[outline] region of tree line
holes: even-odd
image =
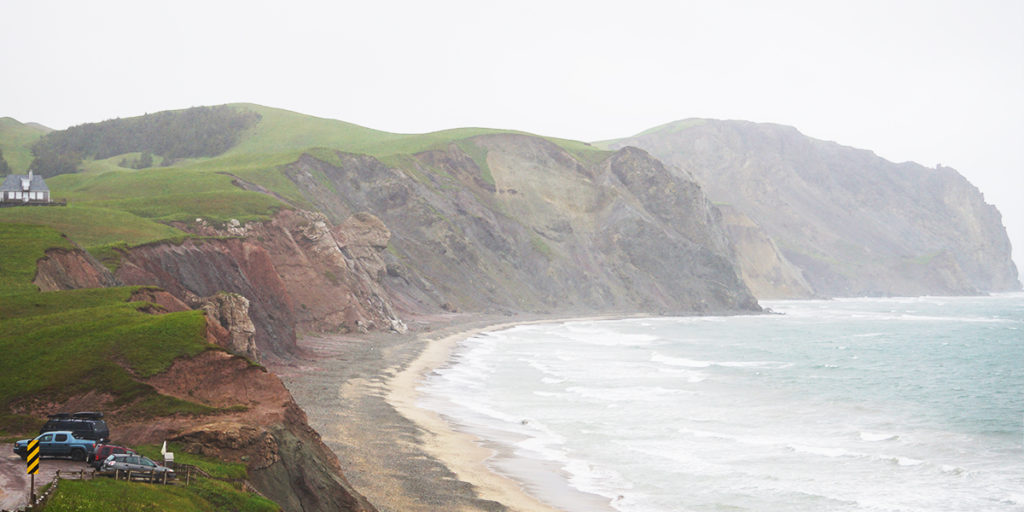
[[[116,119],[80,125],[46,134],[32,145],[33,162],[29,168],[46,177],[77,172],[84,158],[101,159],[126,153],[141,152],[148,156],[132,161],[128,167],[152,166],[152,155],[163,156],[162,165],[171,165],[175,160],[183,158],[216,156],[230,149],[236,142],[241,132],[257,123],[262,118],[258,113],[225,106],[197,107],[179,111],[168,111],[124,119]]]

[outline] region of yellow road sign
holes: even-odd
[[[27,474],[37,474],[39,470],[39,441],[36,439],[32,439],[27,446]]]

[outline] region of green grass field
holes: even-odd
[[[34,410],[39,404],[58,403],[70,397],[95,392],[111,396],[113,408],[127,406],[125,416],[148,417],[180,413],[201,414],[213,412],[212,408],[160,394],[150,386],[140,381],[166,370],[176,358],[192,356],[215,348],[205,340],[205,318],[200,310],[152,316],[139,310],[148,303],[128,302],[137,287],[100,288],[41,293],[31,284],[37,260],[43,257],[48,247],[69,247],[69,242],[51,227],[0,223],[0,326],[0,354],[0,421],[0,431],[8,434],[27,433],[35,426],[21,411]]]
[[[32,160],[31,145],[49,130],[38,125],[26,124],[9,117],[1,117],[0,122],[0,150],[11,169],[12,173],[23,173],[27,170]]]
[[[189,464],[197,467],[208,473],[214,478],[226,480],[240,480],[247,477],[246,465],[239,463],[230,463],[206,457],[185,452],[183,447],[176,443],[167,443],[168,451],[175,453],[175,462],[183,464]],[[161,446],[152,445],[134,447],[139,453],[157,461],[162,460],[160,452]]]
[[[243,492],[230,483],[203,478],[194,480],[187,486],[181,484],[167,485],[120,481],[104,477],[100,477],[90,480],[63,480],[42,510],[46,512],[75,512],[90,511],[135,512],[268,512],[281,510],[276,504],[259,496]]]

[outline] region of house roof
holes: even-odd
[[[30,175],[22,174],[12,174],[7,176],[0,187],[0,192],[15,191],[22,191],[22,179],[29,178]],[[29,191],[49,191],[48,187],[45,182],[42,176],[32,174]]]

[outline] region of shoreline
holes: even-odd
[[[389,380],[387,400],[399,413],[429,434],[423,444],[423,449],[441,461],[462,480],[473,485],[480,497],[498,502],[515,511],[565,512],[564,510],[535,497],[526,490],[526,483],[496,470],[488,465],[487,461],[499,454],[497,450],[485,446],[486,441],[470,433],[457,430],[437,412],[419,407],[415,404],[421,392],[417,389],[429,372],[449,362],[459,343],[481,333],[498,331],[522,325],[608,319],[613,317],[595,318],[559,318],[506,322],[470,328],[438,337],[424,337],[425,344],[419,356],[404,369]],[[565,482],[565,488],[553,491],[561,494],[560,500],[577,503],[581,510],[614,512],[607,498],[575,489]]]
[[[491,457],[511,455],[474,435],[454,430],[440,414],[416,406],[419,394],[416,388],[430,371],[448,362],[459,342],[480,333],[528,324],[617,319],[638,316],[629,314],[573,317],[537,315],[516,316],[454,313],[409,319],[409,333],[371,333],[367,335],[305,335],[298,340],[301,355],[272,363],[269,369],[282,379],[292,396],[306,414],[309,424],[337,457],[344,477],[380,512],[435,512],[439,510],[465,512],[552,511],[581,510],[600,512],[615,512],[607,498],[575,490],[565,479],[549,486],[514,478],[488,466]],[[560,468],[545,461],[536,461],[550,471],[564,475]],[[547,500],[532,496],[528,488],[552,498]],[[532,462],[524,459],[528,464],[517,465],[529,471]]]

